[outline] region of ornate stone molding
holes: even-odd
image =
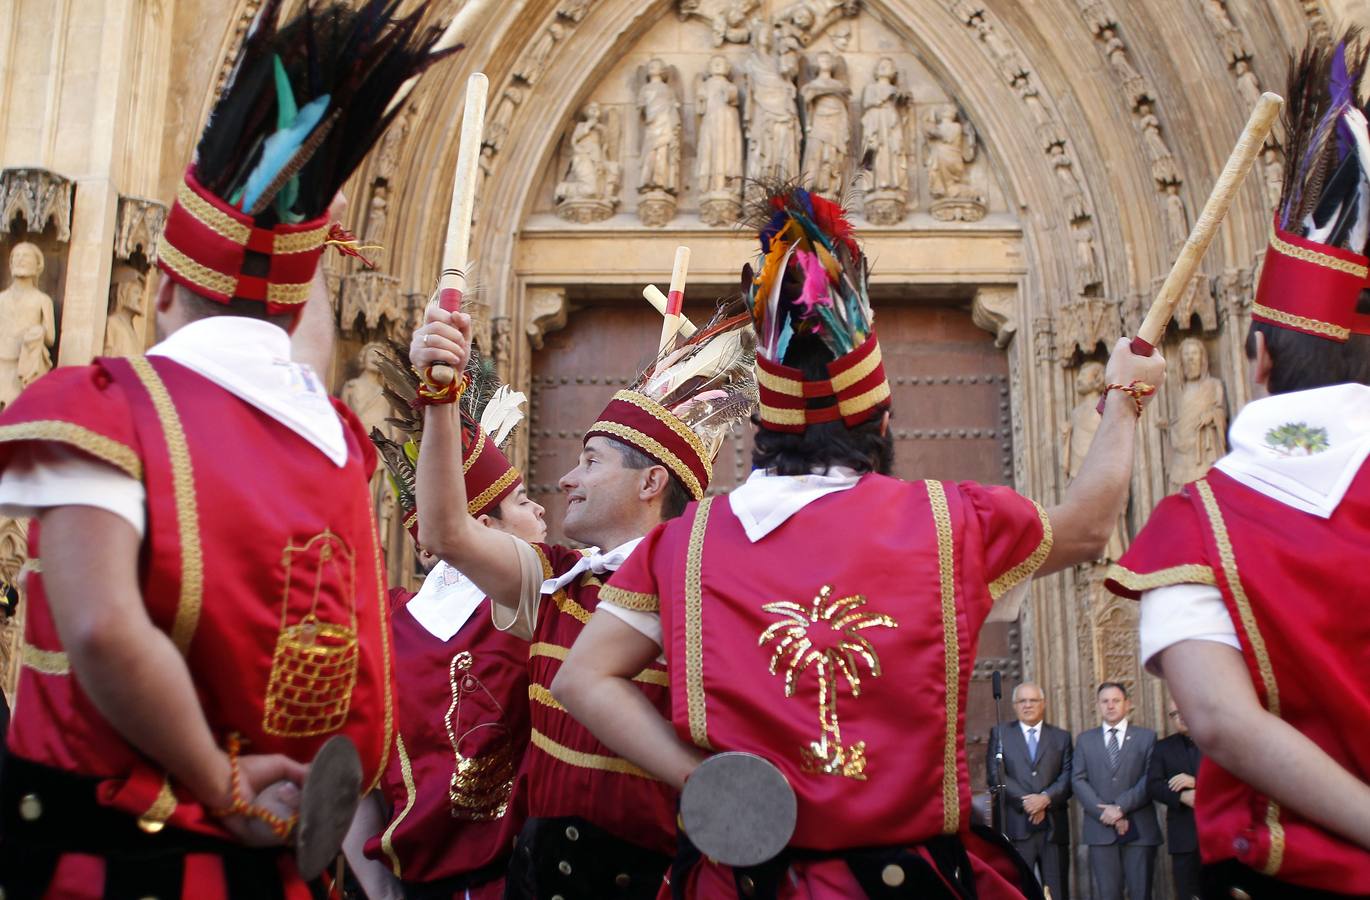
[[[9,233],[14,218],[20,214],[24,219],[26,232],[40,233],[50,221],[56,226],[58,241],[70,241],[70,233],[74,182],[59,174],[42,168],[9,168],[0,172],[0,233]]]
[[[995,344],[999,349],[1006,348],[1018,331],[1018,288],[1010,286],[985,286],[977,290],[971,305],[972,319],[975,325],[995,335]]]
[[[383,322],[409,324],[408,311],[400,292],[398,277],[371,270],[362,270],[344,276],[342,280],[341,297],[340,326],[344,334],[367,337],[374,336],[380,329]],[[360,318],[362,328],[356,327]]]
[[[548,333],[565,327],[568,320],[568,309],[566,289],[561,287],[529,287],[526,294],[526,319],[525,332],[533,350],[542,350],[544,336]]]
[[[157,245],[168,211],[168,206],[159,202],[142,198],[119,196],[118,201],[114,247],[115,257],[126,262],[136,253],[141,252],[149,263],[155,263]]]

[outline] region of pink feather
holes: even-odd
[[[831,306],[832,302],[828,289],[828,274],[818,256],[810,251],[799,249],[795,254],[804,277],[801,293],[794,303],[802,309],[801,317],[809,318],[815,315],[817,306]]]

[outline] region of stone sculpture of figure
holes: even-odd
[[[1085,458],[1096,435],[1101,417],[1096,410],[1106,384],[1104,364],[1090,360],[1081,365],[1077,373],[1075,383],[1078,400],[1062,429],[1063,457],[1067,479],[1071,480],[1079,474]],[[1115,560],[1121,557],[1124,549],[1120,530],[1116,528],[1110,537],[1103,559]]]
[[[1205,0],[1204,9],[1218,38],[1226,60],[1230,63],[1244,58],[1249,55],[1240,31],[1233,22],[1226,8],[1224,0]]]
[[[1262,92],[1258,78],[1251,68],[1248,59],[1239,59],[1233,65],[1233,74],[1236,79],[1239,94],[1242,98],[1246,108],[1254,108],[1261,96]]]
[[[1151,163],[1152,174],[1155,180],[1162,184],[1176,182],[1180,180],[1173,154],[1161,134],[1160,124],[1149,103],[1144,103],[1139,108],[1138,126],[1142,132],[1144,145]]]
[[[908,170],[908,153],[905,132],[905,118],[910,96],[897,82],[898,72],[892,59],[884,57],[877,62],[873,81],[865,87],[862,96],[862,112],[863,157],[871,156],[871,181],[866,200],[866,218],[876,225],[894,225],[906,215],[909,183]]]
[[[947,105],[931,109],[927,114],[924,131],[928,144],[928,160],[929,192],[933,200],[930,211],[938,220],[974,221],[984,217],[983,197],[969,182],[967,166],[974,159],[976,151],[976,136],[973,127],[962,118],[954,106]]]
[[[609,158],[605,126],[600,105],[592,101],[584,108],[581,119],[574,128],[571,139],[571,157],[566,178],[557,185],[558,214],[571,221],[585,222],[600,221],[609,217],[618,201],[618,194],[621,183],[621,170],[619,164]]]
[[[1169,441],[1172,451],[1169,476],[1172,491],[1203,476],[1214,462],[1224,454],[1227,417],[1225,402],[1225,389],[1222,381],[1210,374],[1207,348],[1200,339],[1191,336],[1181,343],[1180,353],[1183,384],[1178,402],[1178,415],[1169,428]]]
[[[675,215],[676,197],[680,188],[682,125],[679,100],[674,87],[668,79],[668,68],[662,60],[654,58],[646,65],[646,80],[638,94],[637,105],[642,128],[641,155],[638,189],[642,197],[639,206],[639,216],[645,225],[658,226],[666,224]]]
[[[1136,109],[1150,98],[1151,91],[1146,81],[1130,62],[1125,44],[1117,35],[1116,31],[1110,26],[1104,30],[1106,55],[1122,84],[1132,109]]]
[[[1053,143],[1050,148],[1051,161],[1058,179],[1062,201],[1071,220],[1080,219],[1088,216],[1088,210],[1079,178],[1074,169],[1074,162],[1062,144]]]
[[[19,242],[10,252],[11,285],[0,294],[0,408],[8,406],[26,386],[53,368],[49,350],[56,340],[55,312],[52,298],[35,286],[44,269],[45,263],[41,250],[30,242]]]
[[[751,15],[759,4],[759,0],[728,0],[725,6],[719,10],[709,19],[711,28],[713,46],[719,47],[725,43],[745,44],[750,40],[752,26]],[[692,12],[685,8],[682,4],[682,12]]]
[[[743,144],[739,108],[739,90],[730,78],[731,66],[725,57],[718,55],[709,60],[707,77],[698,84],[696,92],[696,113],[700,117],[696,161],[696,184],[700,199],[701,220],[713,226],[731,225],[736,221],[741,209],[741,188],[743,172]]]
[[[380,145],[376,169],[377,177],[384,179],[388,182],[393,180],[398,169],[400,152],[415,112],[413,106],[405,106],[388,127]]]
[[[1172,248],[1177,250],[1184,245],[1189,235],[1188,215],[1184,205],[1183,199],[1180,195],[1180,184],[1173,182],[1169,182],[1164,185],[1165,220],[1167,237]]]
[[[790,75],[785,72],[775,51],[773,30],[761,24],[753,29],[752,49],[745,63],[748,87],[747,120],[747,177],[752,183],[789,180],[798,173],[800,165],[800,127],[795,86]]]
[[[542,33],[515,70],[514,75],[529,84],[535,84],[544,70],[548,59],[556,44],[566,33],[565,27],[554,20]]]
[[[1077,293],[1083,294],[1091,287],[1102,284],[1102,274],[1097,247],[1094,240],[1094,229],[1088,219],[1079,219],[1072,223],[1070,230],[1076,246],[1076,264],[1075,279]]]
[[[395,430],[386,420],[392,411],[383,391],[384,382],[380,373],[377,353],[385,349],[385,344],[375,341],[366,343],[360,354],[362,369],[357,375],[344,383],[341,392],[341,399],[356,414],[368,433],[376,427],[388,436]]]
[[[505,89],[493,111],[486,126],[483,141],[492,146],[498,148],[506,137],[515,111],[525,98],[525,89],[511,83]]]
[[[805,106],[807,126],[803,169],[804,179],[812,191],[833,199],[840,199],[850,137],[850,88],[833,74],[838,59],[829,52],[820,52],[815,59],[817,74],[804,85],[801,91]]]
[[[110,291],[112,307],[107,317],[103,349],[104,355],[126,357],[140,354],[145,350],[142,324],[145,276],[130,266],[120,264],[115,267]]]
[[[384,241],[388,202],[388,189],[383,185],[378,184],[374,188],[369,208],[363,239],[364,244],[376,246],[383,245]]]
[[[1272,144],[1264,147],[1262,151],[1262,173],[1265,184],[1265,191],[1268,204],[1272,210],[1278,208],[1284,180],[1284,166],[1280,149]]]

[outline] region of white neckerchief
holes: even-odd
[[[1289,507],[1328,519],[1335,511],[1370,452],[1370,387],[1358,384],[1343,384],[1261,398],[1246,404],[1234,421],[1229,434],[1231,453],[1216,462],[1214,467],[1250,488]],[[1310,453],[1271,436],[1281,428],[1296,429],[1320,443],[1325,442],[1327,448]]]
[[[439,561],[428,574],[419,592],[404,607],[424,629],[442,641],[447,642],[460,630],[485,599],[485,593],[459,571],[445,562]]]
[[[339,468],[346,464],[348,453],[342,422],[319,378],[308,365],[292,362],[290,337],[283,329],[262,320],[233,316],[213,316],[185,325],[148,351],[147,356],[163,356],[191,369],[287,427],[319,449]]]
[[[542,585],[541,593],[550,595],[570,584],[584,572],[591,572],[597,575],[615,572],[624,562],[643,539],[639,537],[622,544],[606,553],[602,553],[596,548],[589,548],[571,568],[560,576],[545,580]]]
[[[810,503],[829,494],[850,489],[858,483],[861,476],[849,467],[831,466],[825,475],[817,472],[806,475],[792,476],[774,475],[762,470],[753,470],[746,481],[728,495],[729,506],[741,523],[749,541],[755,544]]]

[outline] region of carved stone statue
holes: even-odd
[[[682,129],[680,102],[673,85],[668,79],[670,70],[660,58],[654,58],[646,65],[646,81],[637,95],[637,106],[642,127],[641,160],[638,188],[641,197],[638,211],[640,220],[647,226],[663,226],[675,216],[676,198],[680,188]]]
[[[1189,225],[1187,211],[1180,193],[1180,184],[1173,182],[1167,182],[1164,186],[1165,222],[1167,238],[1173,251],[1177,250],[1185,244],[1189,234]]]
[[[869,155],[871,159],[871,182],[865,203],[865,217],[874,225],[893,225],[903,220],[907,212],[909,179],[905,119],[910,96],[897,82],[898,73],[892,58],[884,57],[877,62],[873,81],[865,87],[862,97],[863,157]]]
[[[384,241],[388,207],[388,189],[383,185],[377,184],[374,189],[369,207],[363,239],[364,244],[376,246],[382,245]]]
[[[128,265],[118,264],[112,276],[110,292],[111,307],[107,316],[103,350],[104,355],[125,357],[141,354],[145,348],[143,319],[144,315],[143,307],[145,283],[145,276],[136,269]]]
[[[679,12],[682,19],[691,16],[697,17],[707,22],[711,31],[712,45],[719,48],[726,43],[743,44],[750,42],[754,22],[752,16],[760,4],[760,0],[680,0]]]
[[[743,163],[743,146],[739,107],[739,90],[730,78],[731,66],[724,56],[713,56],[709,63],[707,76],[696,87],[696,113],[700,117],[696,161],[696,184],[700,199],[700,214],[702,221],[711,226],[727,226],[736,222],[741,210]]]
[[[1258,78],[1246,59],[1239,59],[1233,64],[1232,71],[1237,83],[1238,92],[1242,98],[1246,108],[1254,108],[1261,96],[1262,92]]]
[[[1102,270],[1099,259],[1099,254],[1095,241],[1095,233],[1092,223],[1087,219],[1079,219],[1071,224],[1071,234],[1076,246],[1075,275],[1076,293],[1084,294],[1091,288],[1098,287],[1103,281]]]
[[[1144,147],[1151,162],[1151,168],[1154,179],[1161,184],[1180,182],[1177,166],[1172,153],[1162,136],[1159,122],[1149,103],[1143,103],[1138,109],[1139,117],[1137,123],[1142,132]]]
[[[1124,43],[1118,36],[1114,28],[1110,26],[1104,29],[1101,35],[1105,41],[1105,53],[1123,88],[1132,109],[1137,109],[1151,98],[1152,91],[1144,78],[1131,63]]]
[[[1267,202],[1272,210],[1278,207],[1284,180],[1284,166],[1280,149],[1273,145],[1266,145],[1262,151],[1262,174],[1264,182]]]
[[[541,34],[525,56],[520,61],[513,75],[531,85],[535,84],[543,72],[556,43],[564,37],[567,29],[559,23],[553,20]]]
[[[835,199],[840,199],[846,166],[850,133],[850,88],[833,74],[838,60],[832,53],[820,52],[815,59],[817,73],[802,88],[807,123],[803,170],[805,181],[814,192]]]
[[[384,179],[388,182],[394,179],[398,166],[400,153],[412,119],[415,113],[414,107],[410,105],[402,109],[386,130],[379,149],[376,169],[377,177]]]
[[[1249,53],[1240,32],[1231,19],[1224,0],[1204,0],[1204,10],[1217,36],[1227,62],[1231,63],[1248,57]]]
[[[621,184],[621,166],[609,158],[607,132],[599,103],[591,102],[583,109],[581,120],[576,124],[571,137],[571,156],[566,178],[556,186],[557,214],[568,221],[583,223],[602,221],[612,215],[618,203]]]
[[[751,51],[745,61],[748,87],[747,122],[747,179],[753,183],[789,180],[798,173],[800,166],[800,125],[793,73],[786,70],[774,48],[774,35],[771,29],[765,26],[754,28]]]
[[[1182,342],[1180,350],[1183,384],[1178,402],[1178,415],[1169,428],[1169,441],[1172,452],[1168,474],[1172,491],[1203,476],[1214,462],[1224,454],[1227,417],[1225,402],[1225,389],[1222,381],[1210,374],[1207,348],[1199,338],[1189,337]]]
[[[976,134],[970,123],[963,119],[954,105],[943,105],[927,112],[924,130],[928,143],[928,160],[929,192],[933,200],[930,209],[931,214],[940,221],[977,221],[985,216],[984,198],[969,182],[967,166],[974,159],[976,151]]]
[[[1062,144],[1052,144],[1050,148],[1050,156],[1059,184],[1061,199],[1071,220],[1088,217],[1088,208],[1079,178],[1075,171],[1073,160]]]
[[[36,380],[52,368],[50,350],[56,339],[54,303],[50,297],[35,285],[44,270],[45,263],[41,250],[30,242],[19,242],[10,252],[11,285],[0,294],[0,408],[8,406],[26,386]]]
[[[514,114],[526,95],[526,89],[512,84],[506,87],[489,118],[484,133],[483,142],[498,149],[507,135]]]
[[[1104,364],[1094,361],[1088,361],[1081,365],[1076,375],[1075,386],[1078,399],[1062,429],[1062,453],[1067,480],[1073,480],[1080,472],[1089,449],[1096,435],[1100,420],[1097,408],[1106,384]],[[1114,560],[1120,558],[1124,550],[1120,530],[1116,528],[1110,537],[1103,559]]]
[[[363,370],[343,384],[341,399],[357,416],[368,434],[372,428],[377,428],[389,436],[394,430],[386,420],[390,413],[390,406],[383,392],[384,383],[378,365],[377,352],[385,348],[381,342],[369,342],[363,348],[360,355]]]

